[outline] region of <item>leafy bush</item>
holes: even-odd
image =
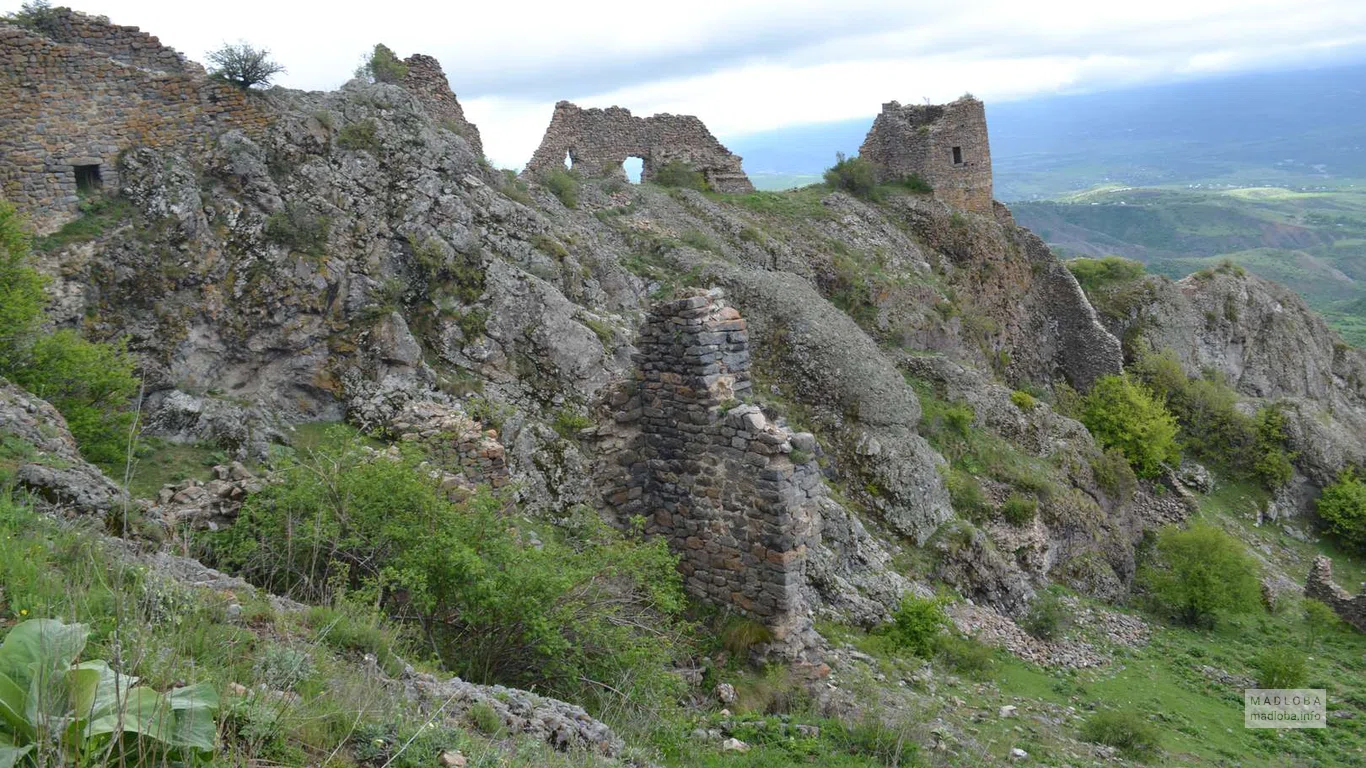
[[[1037,500],[1017,493],[1011,495],[1002,506],[1002,514],[1005,520],[1015,526],[1022,526],[1033,520],[1037,510]]]
[[[61,19],[57,11],[53,8],[48,0],[26,0],[19,11],[4,15],[4,19],[22,27],[49,34],[60,32]]]
[[[1146,388],[1125,376],[1106,376],[1098,380],[1082,404],[1081,420],[1106,448],[1121,449],[1139,477],[1156,477],[1164,465],[1180,461],[1180,451],[1176,438],[1178,429],[1174,418]]]
[[[0,648],[0,765],[13,766],[26,757],[36,765],[85,765],[84,758],[101,754],[105,764],[139,766],[191,764],[212,755],[215,748],[217,693],[209,684],[198,684],[161,693],[147,687],[134,687],[139,679],[113,671],[104,661],[75,662],[85,647],[90,632],[84,624],[66,624],[48,618],[22,622],[10,630]]]
[[[1045,592],[1035,600],[1020,625],[1033,637],[1046,641],[1055,639],[1063,633],[1070,622],[1068,608],[1059,596],[1051,592]]]
[[[578,176],[571,171],[567,170],[554,169],[544,174],[541,179],[541,183],[555,195],[565,207],[572,209],[577,208],[580,183]]]
[[[129,431],[135,416],[127,408],[130,399],[136,396],[139,386],[134,359],[120,346],[90,342],[73,331],[64,329],[37,339],[31,346],[27,363],[10,374],[14,382],[36,395],[48,401],[62,413],[84,456],[89,460],[107,467],[117,466],[125,460]]]
[[[13,206],[0,200],[0,375],[7,375],[24,362],[28,345],[40,329],[48,299],[45,289],[46,279],[30,264],[29,239]]]
[[[1217,528],[1206,524],[1196,524],[1187,529],[1171,526],[1162,529],[1157,536],[1152,559],[1139,570],[1138,581],[1147,591],[1154,610],[1188,625],[1207,627],[1213,626],[1220,615],[1251,612],[1259,605],[1260,591],[1257,565],[1237,539]]]
[[[450,667],[465,679],[543,688],[594,702],[615,689],[646,705],[673,694],[678,681],[664,666],[677,654],[685,629],[678,618],[684,602],[675,558],[662,540],[643,544],[608,527],[590,511],[579,512],[564,524],[573,528],[571,537],[542,531],[537,547],[523,531],[524,520],[506,516],[498,500],[485,492],[460,505],[447,502],[413,450],[396,459],[371,457],[358,439],[334,429],[310,455],[286,462],[276,474],[281,481],[249,497],[232,529],[208,536],[211,557],[272,591],[310,599],[331,599],[340,589],[368,595],[393,616],[415,620]]]
[[[1253,665],[1258,673],[1257,678],[1258,686],[1262,688],[1301,688],[1307,680],[1307,671],[1303,651],[1288,646],[1279,646],[1264,650],[1254,660]]]
[[[1014,390],[1010,396],[1011,402],[1018,408],[1023,411],[1028,412],[1037,407],[1037,401],[1035,397],[1027,392],[1019,390]]]
[[[1083,289],[1089,294],[1099,289],[1139,279],[1146,273],[1143,263],[1115,256],[1106,256],[1099,259],[1087,258],[1077,258],[1064,262]]]
[[[914,193],[923,194],[927,194],[932,193],[933,189],[930,183],[918,174],[911,174],[900,179],[893,183],[895,186],[903,188]]]
[[[671,160],[655,170],[651,181],[661,186],[668,187],[693,189],[699,191],[707,191],[709,187],[703,174],[684,161],[678,160]]]
[[[876,169],[870,161],[860,157],[847,158],[843,153],[837,153],[837,163],[824,172],[824,181],[831,189],[842,190],[859,197],[868,198],[874,196],[877,185]]]
[[[1337,629],[1342,623],[1335,611],[1329,606],[1321,601],[1306,597],[1302,602],[1303,619],[1311,651],[1316,647],[1318,642],[1324,635]]]
[[[347,150],[365,150],[370,151],[378,148],[378,123],[373,119],[368,118],[345,125],[338,134],[337,145]]]
[[[1081,738],[1085,741],[1113,746],[1128,758],[1146,761],[1157,756],[1160,751],[1160,738],[1158,730],[1138,712],[1126,711],[1104,710],[1095,713],[1086,719],[1081,728]]]
[[[286,71],[284,67],[271,59],[268,49],[259,49],[243,42],[235,45],[227,44],[218,49],[207,54],[207,58],[211,65],[209,71],[211,75],[245,90],[257,86],[268,86],[273,77]]]
[[[268,216],[263,232],[268,240],[311,255],[322,255],[328,239],[330,226],[329,219],[324,215],[312,212],[304,205],[289,202],[284,209]]]
[[[402,81],[407,74],[409,68],[393,51],[383,44],[376,44],[371,54],[366,58],[355,74],[372,82],[395,83]]]
[[[958,673],[977,680],[984,679],[994,669],[996,661],[993,648],[973,638],[960,636],[954,633],[943,633],[937,638],[936,645],[939,655],[949,667]]]
[[[922,658],[930,658],[938,646],[939,637],[950,623],[941,600],[920,598],[908,593],[903,599],[900,607],[893,614],[891,624],[885,628],[885,635],[892,645],[899,650],[907,651]]]
[[[1286,418],[1282,409],[1277,404],[1259,410],[1257,418],[1257,453],[1253,466],[1253,473],[1264,487],[1274,491],[1288,484],[1293,476],[1294,469],[1291,462],[1295,455],[1286,451],[1284,430]]]
[[[1124,502],[1131,498],[1137,488],[1137,477],[1122,450],[1118,448],[1109,448],[1093,456],[1089,462],[1095,479],[1102,489],[1113,499]]]
[[[1324,489],[1316,504],[1317,513],[1326,525],[1329,532],[1348,544],[1360,550],[1366,550],[1366,486],[1351,467],[1342,471],[1335,482]]]

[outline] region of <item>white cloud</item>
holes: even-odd
[[[439,58],[469,115],[480,126],[490,158],[499,165],[520,166],[536,147],[557,98],[566,98],[587,106],[623,105],[639,115],[662,111],[697,114],[720,136],[806,123],[874,115],[883,101],[944,100],[968,91],[989,100],[1323,60],[1366,49],[1366,3],[1356,0],[1151,0],[1137,4],[1084,0],[963,0],[696,0],[683,5],[600,0],[576,3],[536,0],[466,3],[421,1],[399,3],[235,1],[231,6],[190,5],[180,0],[75,0],[82,10],[109,15],[116,23],[139,25],[196,59],[223,42],[244,39],[267,47],[290,69],[281,84],[310,89],[335,88],[349,77],[363,51],[382,41],[403,55],[423,51]]]

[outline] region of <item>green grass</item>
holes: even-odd
[[[93,196],[84,200],[79,206],[80,216],[64,225],[55,233],[35,239],[33,244],[36,251],[46,253],[61,249],[67,245],[94,240],[110,228],[123,224],[131,219],[133,212],[132,204],[120,197],[112,196]]]
[[[757,213],[801,220],[827,218],[831,215],[822,203],[830,191],[822,184],[812,184],[801,188],[779,192],[763,191],[741,194],[715,194],[711,196],[717,199],[729,202]]]
[[[178,444],[153,438],[145,439],[133,464],[129,488],[134,497],[154,499],[163,486],[191,479],[202,481],[210,479],[212,466],[228,463],[230,459],[226,453],[208,443]]]

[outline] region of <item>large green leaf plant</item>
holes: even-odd
[[[85,625],[38,618],[14,626],[0,646],[0,768],[24,768],[35,765],[174,765],[189,766],[206,761],[215,749],[217,694],[211,685],[202,683],[161,693],[145,687],[135,687],[138,678],[118,673],[102,661],[77,662],[90,632]]]

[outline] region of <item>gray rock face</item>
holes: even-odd
[[[117,508],[128,499],[119,487],[81,457],[65,421],[53,406],[0,378],[0,438],[4,438],[4,452],[0,456],[0,476],[8,470],[21,487],[30,491],[57,510],[81,514],[102,515]]]

